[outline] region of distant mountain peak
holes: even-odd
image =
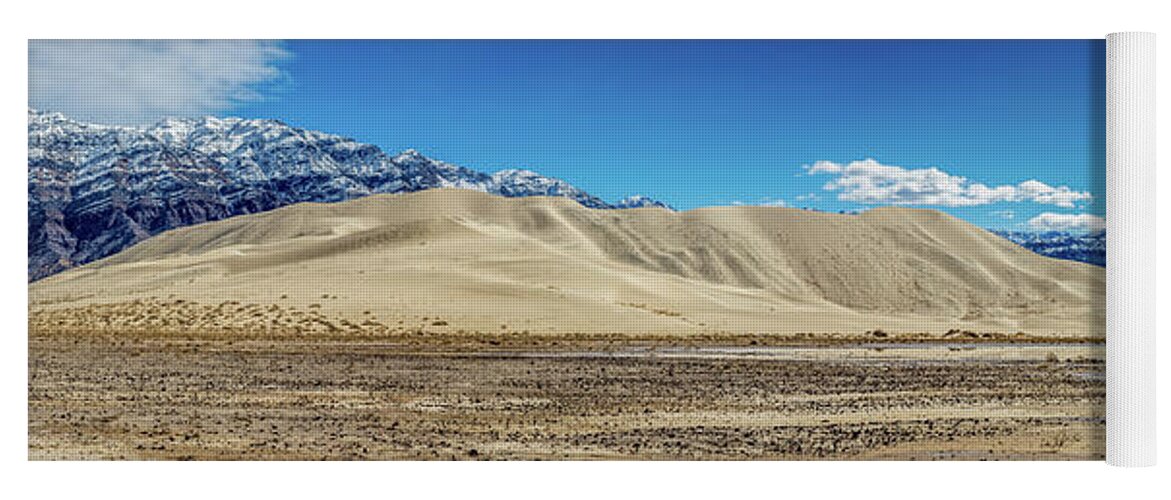
[[[668,209],[673,211],[675,209],[667,204],[643,195],[636,195],[638,194],[627,197],[615,204],[617,208],[621,208],[625,209],[630,208],[641,208],[652,207]]]
[[[417,150],[413,148],[409,148],[397,154],[396,158],[411,159],[424,159],[427,158]]]

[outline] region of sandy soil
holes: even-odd
[[[768,207],[716,207],[676,213],[661,209],[591,210],[563,198],[504,198],[470,191],[432,190],[405,195],[374,196],[336,204],[306,204],[169,231],[104,260],[30,284],[30,309],[39,311],[138,301],[171,302],[181,300],[213,306],[244,304],[326,314],[359,324],[373,320],[390,326],[437,318],[453,330],[546,333],[609,333],[666,335],[839,333],[858,334],[868,331],[945,333],[950,330],[1103,338],[1105,325],[1103,268],[1042,257],[962,221],[934,211],[882,207],[859,215],[837,215]]]
[[[537,348],[453,343],[438,347],[400,341],[185,340],[48,334],[30,338],[29,455],[32,459],[907,459],[1103,459],[1104,449],[1104,347],[1097,344],[1012,344],[983,342],[912,346],[897,343],[762,347],[691,346],[581,341]]]

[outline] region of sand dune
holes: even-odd
[[[389,325],[420,325],[447,330],[561,333],[859,333],[871,330],[942,333],[952,329],[1045,335],[1101,337],[1105,330],[1103,268],[1042,257],[976,227],[936,211],[884,207],[853,216],[764,207],[717,207],[677,213],[662,209],[592,210],[564,198],[505,198],[463,190],[432,190],[404,195],[381,195],[335,204],[305,204],[166,232],[109,258],[31,284],[30,307],[34,312],[143,300],[181,300],[213,305],[229,301],[314,311],[358,322],[370,320]]]

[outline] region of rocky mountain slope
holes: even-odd
[[[264,211],[299,202],[335,202],[373,194],[409,192],[440,187],[457,187],[513,197],[541,195],[566,197],[590,208],[627,208],[664,205],[639,195],[612,205],[563,181],[524,170],[506,170],[489,174],[427,158],[412,149],[392,157],[376,147],[339,136],[292,127],[277,121],[228,118],[168,119],[148,128],[109,126],[78,122],[59,114],[28,111],[28,271],[30,281],[113,254],[151,236],[170,229]]]

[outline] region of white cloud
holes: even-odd
[[[1006,219],[1015,219],[1015,212],[1012,210],[1000,210],[996,211],[990,212],[991,215],[1001,218]]]
[[[1028,221],[1028,226],[1032,229],[1042,231],[1070,231],[1093,232],[1104,230],[1107,226],[1104,218],[1091,214],[1061,214],[1048,212],[1037,215]]]
[[[806,168],[810,174],[825,173],[832,173],[834,174],[842,172],[844,167],[842,165],[829,161],[821,160]],[[865,160],[869,162],[874,160]]]
[[[290,56],[277,42],[225,40],[186,41],[182,40],[141,41],[127,40],[30,40],[29,45],[29,107],[60,112],[75,118],[104,123],[129,124],[147,124],[167,116],[196,116],[226,111],[240,104],[261,99],[257,86],[279,82],[285,77],[279,64]]]
[[[1022,194],[1025,200],[1033,201],[1037,203],[1048,204],[1069,208],[1073,207],[1075,202],[1082,201],[1088,201],[1093,197],[1087,192],[1076,192],[1065,186],[1053,187],[1039,181],[1033,180],[1029,180],[1021,183],[1017,186],[1018,191]]]
[[[1016,185],[989,186],[947,173],[937,168],[912,169],[883,165],[871,158],[844,165],[827,161],[819,161],[805,168],[810,175],[825,174],[836,176],[823,187],[829,191],[839,191],[838,200],[870,204],[909,205],[970,206],[1002,202],[1017,202],[1028,201],[1073,209],[1075,202],[1092,200],[1091,193],[1075,191],[1065,186],[1054,187],[1035,180],[1028,180]]]

